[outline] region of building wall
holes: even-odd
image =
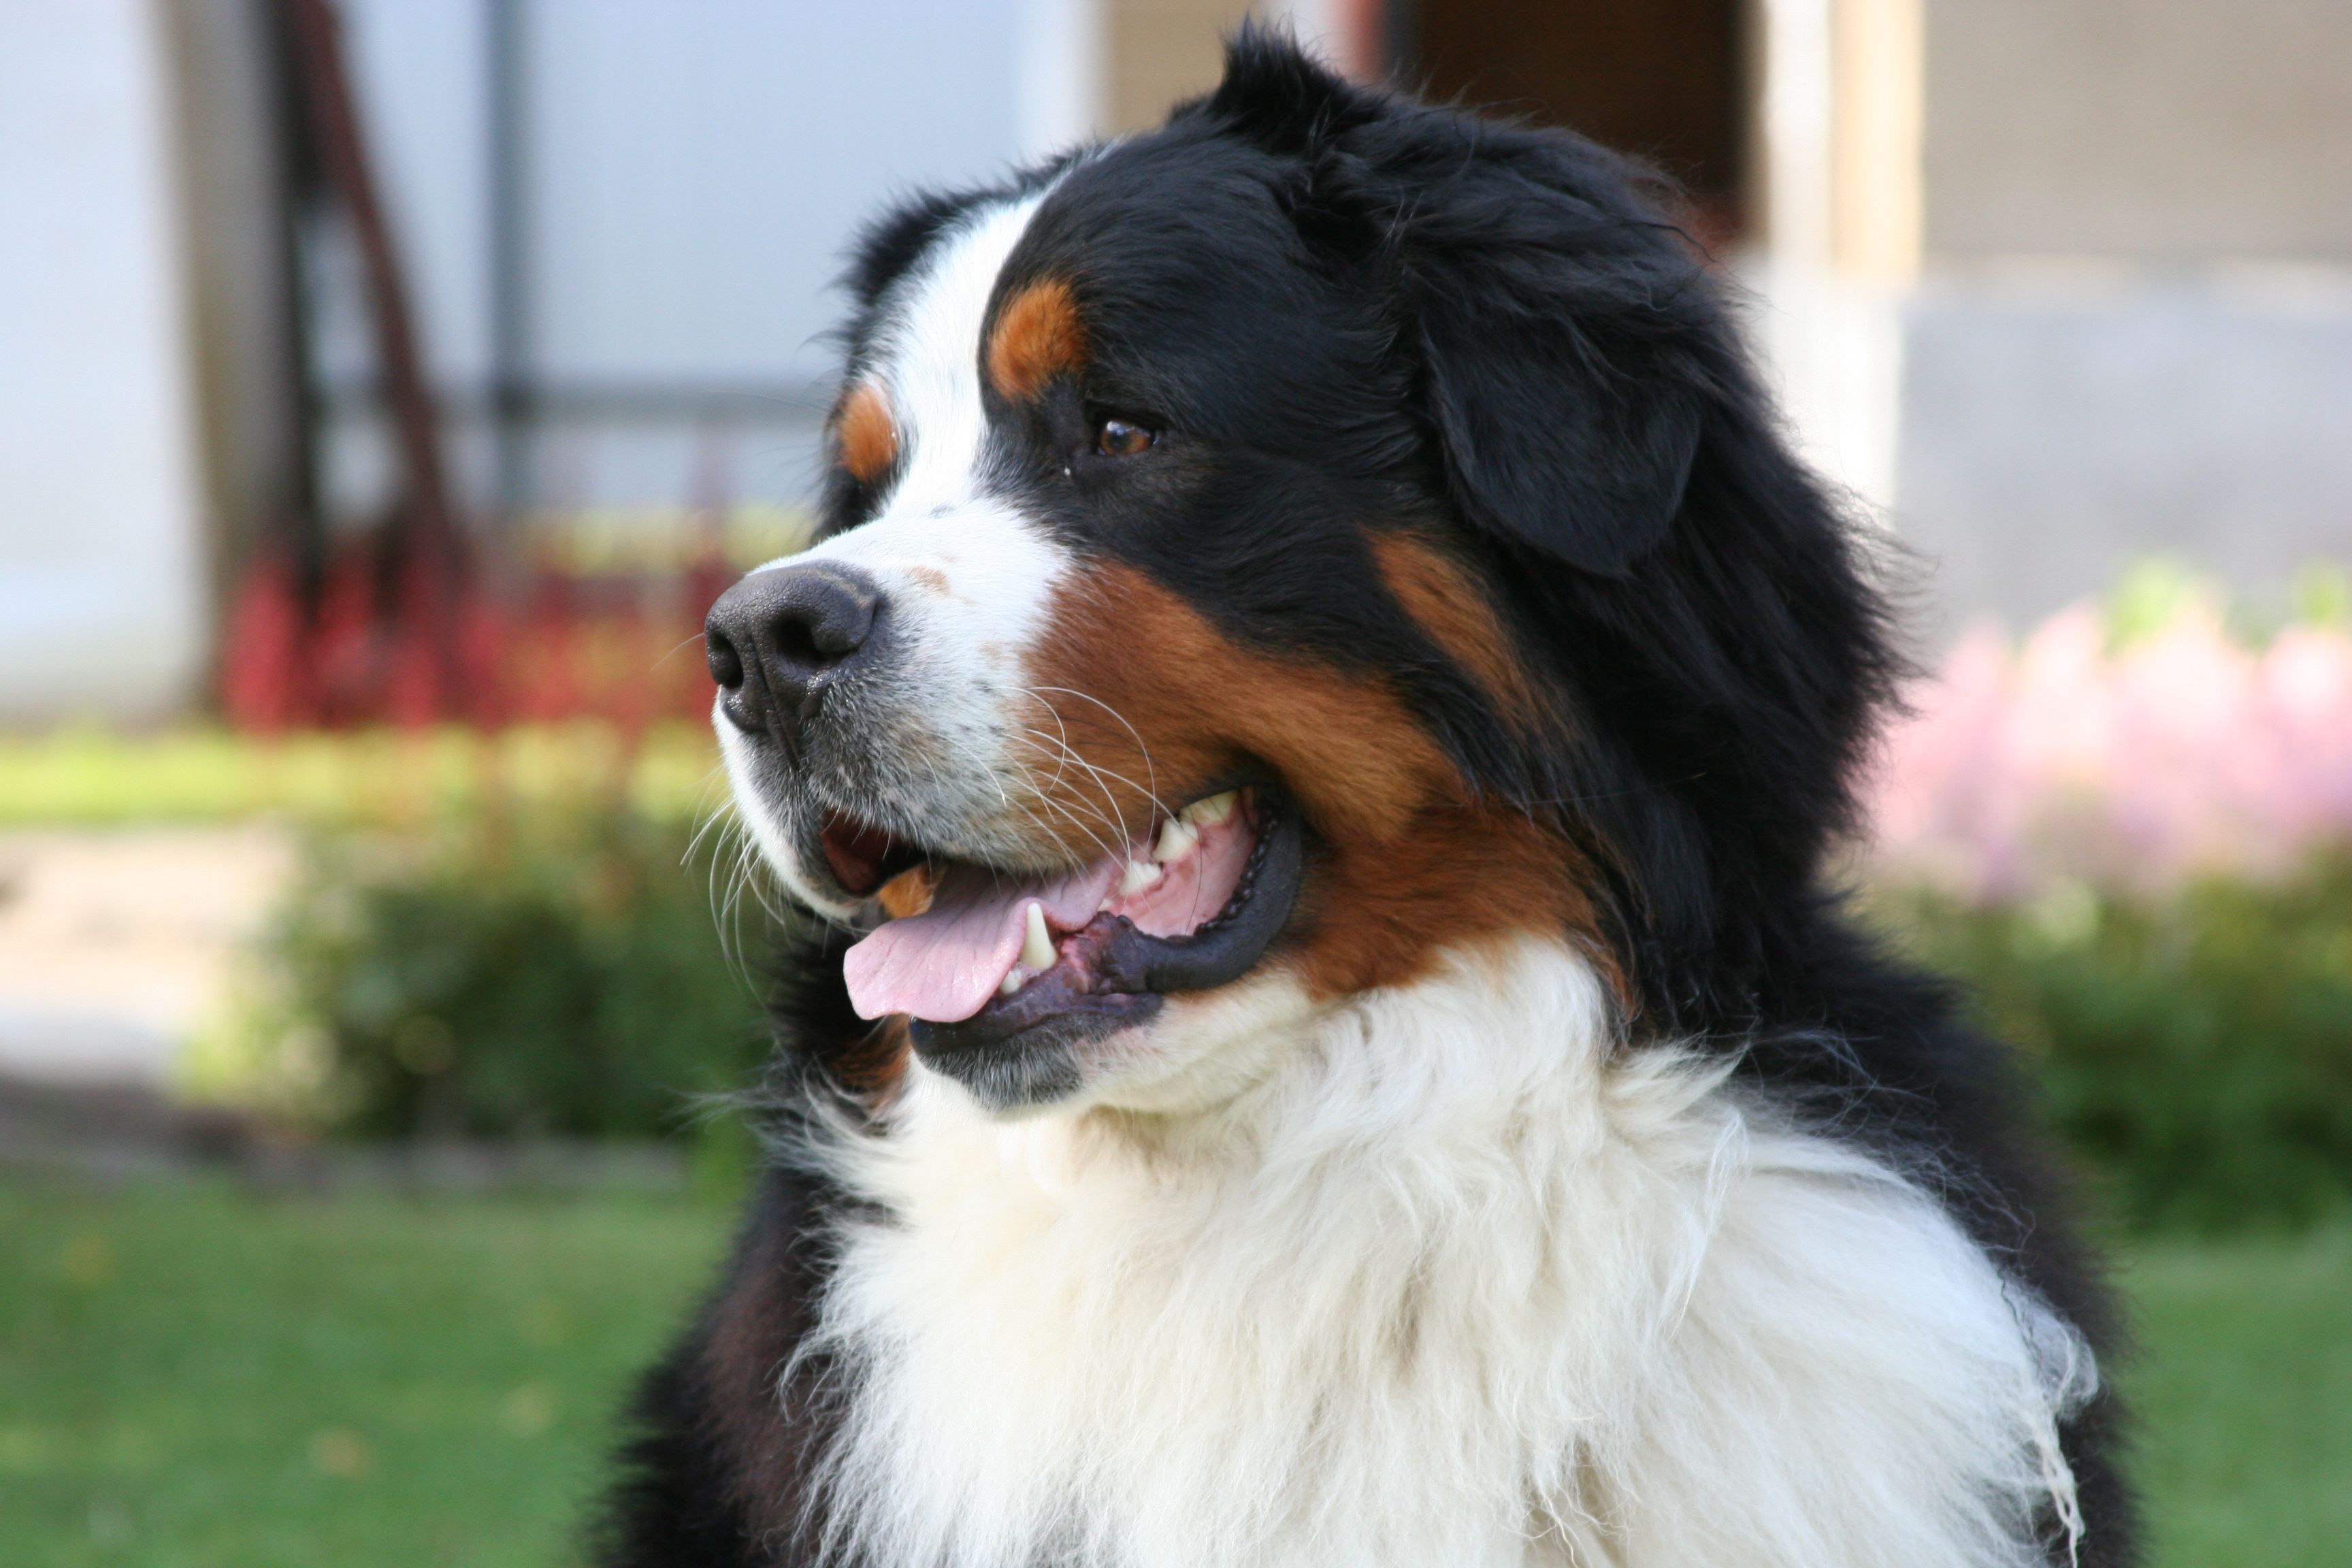
[[[1103,6],[1107,113],[1105,129],[1115,133],[1139,130],[1159,123],[1172,103],[1213,89],[1222,72],[1222,36],[1254,9],[1249,0],[1098,0]]]
[[[798,505],[810,491],[841,298],[833,288],[857,227],[908,192],[993,180],[1024,157],[1085,134],[1096,114],[1091,0],[582,0],[522,5],[524,361],[545,412],[527,458],[529,505],[570,516],[591,515],[651,542],[688,504]],[[408,266],[428,373],[449,415],[450,453],[461,504],[485,511],[495,498],[487,395],[494,366],[487,36],[489,0],[341,0],[355,89],[395,240]],[[360,405],[333,421],[321,473],[331,513],[350,521],[372,516],[395,481],[388,428]],[[317,344],[328,383],[363,389],[371,373],[362,293],[343,286]]]
[[[1247,16],[1287,30],[1336,68],[1360,79],[1379,79],[1387,74],[1392,10],[1398,0],[1053,0],[1066,7],[1094,11],[1087,32],[1098,45],[1103,88],[1095,130],[1114,135],[1159,125],[1172,104],[1212,89],[1222,74],[1223,39]]]
[[[190,696],[203,670],[207,627],[203,521],[190,395],[184,289],[163,27],[148,0],[0,1],[0,721],[163,717]]]
[[[1928,279],[1905,308],[1904,416],[1896,516],[1901,532],[1937,564],[1936,596],[1948,612],[1941,631],[1984,613],[2019,626],[2109,584],[2129,562],[2157,552],[2178,555],[2256,595],[2275,595],[2301,563],[2352,554],[2352,279],[2233,286],[2194,279],[2135,279],[2092,273]]]
[[[2105,586],[2135,556],[2176,553],[2257,594],[2275,591],[2297,564],[2352,545],[2352,5],[2317,0],[1925,0],[1918,282],[1894,303],[1900,340],[1900,414],[1892,515],[1899,531],[1933,563],[1947,628],[1985,613],[2019,624]]]
[[[1929,0],[1926,61],[1926,249],[1950,259],[2021,253],[2093,255],[2164,265],[2251,258],[2352,262],[2352,6],[2340,0]]]
[[[299,479],[299,384],[291,332],[278,119],[281,106],[269,76],[267,7],[276,0],[168,0],[163,7],[173,59],[177,172],[183,185],[190,342],[205,510],[209,526],[209,598],[215,605],[227,602],[233,573],[271,529],[302,503]]]

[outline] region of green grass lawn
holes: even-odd
[[[629,1378],[687,1312],[724,1241],[729,1215],[693,1198],[262,1199],[205,1188],[141,1188],[112,1194],[0,1184],[0,1561],[13,1568],[134,1564],[142,1568],[356,1568],[560,1563],[570,1560]],[[2164,1568],[2337,1568],[2352,1561],[2352,1232],[2305,1239],[2142,1245],[2126,1261],[2147,1352],[2126,1375],[2146,1419],[2140,1470]]]
[[[575,1559],[579,1526],[633,1374],[684,1317],[722,1246],[730,1217],[719,1206],[682,1198],[259,1199],[211,1190],[142,1188],[114,1194],[0,1185],[0,1562],[12,1567],[307,1568],[545,1565]]]
[[[2142,1426],[2137,1475],[2147,1503],[2155,1562],[2162,1568],[2342,1568],[2352,1563],[2352,1232],[2338,1228],[2305,1238],[2145,1244],[2125,1258],[2122,1280],[2137,1313],[2143,1354],[2124,1376]]]

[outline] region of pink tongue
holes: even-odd
[[[1123,857],[1112,856],[1049,883],[1018,882],[980,867],[955,866],[946,872],[925,914],[890,921],[847,950],[843,969],[851,1000],[859,1016],[871,1020],[899,1013],[931,1022],[957,1022],[971,1017],[983,1007],[1012,967],[1024,940],[1027,903],[1038,902],[1056,934],[1079,929],[1094,917],[1123,870]]]

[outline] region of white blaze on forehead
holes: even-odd
[[[901,283],[871,346],[871,355],[909,450],[903,477],[885,503],[888,512],[956,503],[970,498],[987,429],[980,383],[981,340],[987,307],[1003,268],[1029,225],[1043,197],[1034,197],[985,212],[946,238],[910,281]]]

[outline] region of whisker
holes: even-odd
[[[1107,858],[1122,854],[1124,849],[1107,842],[1097,831],[1073,814],[1067,806],[1049,797],[1040,796],[1040,802],[1071,823]],[[1037,822],[1040,827],[1053,836],[1058,847],[1066,854],[1072,848],[1066,838],[1035,817],[1032,812],[1032,820]]]
[[[1117,771],[1094,763],[1062,742],[1062,748],[1072,761],[1087,773],[1104,794],[1122,834],[1131,837],[1125,821],[1124,812],[1109,784],[1114,783],[1127,785],[1129,789],[1150,795],[1145,785]],[[1039,731],[1030,731],[1030,734],[1037,736],[1040,740],[1051,741]],[[1154,797],[1151,802],[1155,807],[1160,807],[1160,803]]]
[[[1124,852],[1124,847],[1133,844],[1133,836],[1127,830],[1122,813],[1106,812],[1083,796],[1066,803],[1050,794],[1040,793],[1035,798],[1086,830],[1088,836],[1106,855]],[[1076,816],[1075,808],[1082,805],[1104,828],[1117,835],[1118,846],[1106,842]],[[1016,737],[1022,743],[1040,751],[1046,750],[1042,742],[1051,739],[1033,731],[1037,739]],[[1084,768],[1088,766],[1084,760],[1072,753],[1069,758]],[[1116,798],[1111,798],[1110,804],[1116,808]]]
[[[1068,764],[1074,763],[1092,775],[1090,782],[1100,784],[1106,771],[1095,767],[1069,748],[1040,731],[1029,731],[1013,738],[1034,750],[1046,752],[1055,760],[1056,771],[1049,784],[1057,783],[1066,775]],[[1118,826],[1123,833],[1125,826],[1123,812],[1118,810],[1117,799],[1107,795],[1104,809],[1083,796],[1074,797],[1102,819],[1107,826]]]
[[[1021,689],[1032,695],[1056,693],[1074,697],[1100,708],[1125,729],[1146,763],[1148,777],[1151,782],[1147,793],[1160,810],[1168,811],[1168,805],[1159,798],[1156,782],[1156,768],[1148,744],[1138,729],[1113,706],[1085,691],[1061,687],[1032,687]],[[1059,711],[1050,701],[1045,706],[1060,719]]]
[[[1107,771],[1091,763],[1068,742],[1066,723],[1061,714],[1049,701],[1042,704],[1055,720],[1058,732],[1055,742],[1063,755],[1087,771],[1095,786],[1101,791],[1116,824],[1116,829],[1122,841],[1132,842],[1133,835],[1126,823],[1123,807],[1106,778]],[[1044,741],[1043,732],[1032,729],[1027,731]],[[1131,787],[1137,787],[1131,780],[1120,779]]]
[[[1119,847],[1105,837],[1102,832],[1076,814],[1068,804],[1048,795],[1034,796],[1034,805],[1043,806],[1085,837],[1099,855],[1107,857],[1122,852]],[[1013,807],[1042,832],[1045,833],[1066,855],[1073,853],[1075,847],[1066,834],[1038,816],[1030,804],[1017,804]]]
[[[1051,703],[1039,703],[1054,719],[1054,745],[1061,749],[1061,754],[1080,766],[1087,766],[1087,759],[1080,757],[1075,745],[1070,745],[1070,724],[1061,717],[1061,710]],[[1119,819],[1119,837],[1127,840],[1127,817],[1119,809],[1118,799],[1112,799],[1109,811]],[[1045,734],[1030,728],[1030,733],[1042,740]],[[1101,775],[1096,775],[1096,787],[1101,787]],[[1062,776],[1056,763],[1056,781]]]

